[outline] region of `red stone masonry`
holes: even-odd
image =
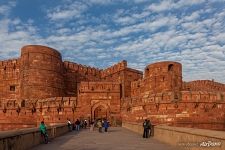
[[[182,66],[180,63],[171,61],[158,62],[148,65],[143,72],[127,67],[127,61],[124,60],[106,69],[99,69],[67,61],[63,61],[60,53],[56,50],[45,46],[37,45],[26,45],[21,50],[21,57],[16,59],[0,61],[0,130],[6,130],[38,126],[43,119],[47,124],[65,123],[68,118],[73,122],[77,119],[86,119],[90,121],[96,119],[107,118],[112,125],[120,125],[122,121],[133,122],[143,122],[144,119],[149,118],[153,124],[166,124],[176,126],[221,130],[225,130],[224,119],[225,121],[225,84],[207,80],[201,80],[186,82],[182,80]]]

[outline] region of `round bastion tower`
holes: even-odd
[[[144,77],[145,77],[147,83],[148,83],[146,88],[153,93],[159,93],[168,92],[172,92],[174,96],[174,99],[178,99],[179,95],[180,94],[176,94],[182,89],[182,66],[180,63],[171,61],[165,61],[163,62],[159,62],[148,65],[145,69]]]
[[[57,51],[51,48],[45,46],[35,45],[26,45],[28,46],[24,46],[21,50],[21,99],[44,98],[62,96],[64,96],[64,90],[65,88],[63,76],[63,67],[61,54]]]

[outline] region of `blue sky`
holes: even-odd
[[[160,1],[156,0],[16,0],[0,0],[0,60],[20,57],[20,50],[22,46],[30,44],[36,44],[45,45],[56,49],[61,52],[63,59],[83,64],[100,68],[104,68],[123,60],[128,60],[128,66],[136,69],[143,70],[146,65],[154,62],[167,60],[180,62],[183,66],[183,79],[187,81],[202,79],[213,79],[216,81],[225,83],[225,0],[164,0]]]

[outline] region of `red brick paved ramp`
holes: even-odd
[[[107,133],[98,133],[97,129],[94,131],[90,132],[88,129],[80,131],[79,133],[75,131],[69,133],[63,136],[57,138],[53,140],[48,144],[43,144],[33,148],[32,150],[173,150],[177,149],[173,147],[160,142],[152,138],[146,139],[144,139],[138,134],[123,128],[115,127],[117,128],[110,128],[109,132]]]

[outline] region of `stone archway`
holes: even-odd
[[[97,119],[109,118],[108,117],[107,109],[101,105],[95,109],[94,112],[94,117],[95,121]]]
[[[92,108],[91,119],[93,120],[106,118],[104,119],[110,119],[110,109],[108,105],[104,103],[97,103],[93,105]]]

